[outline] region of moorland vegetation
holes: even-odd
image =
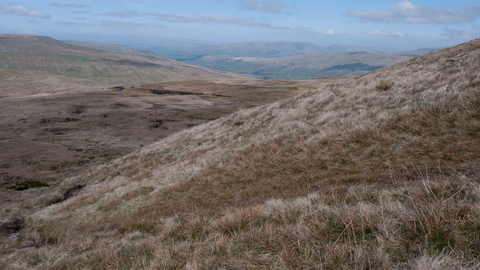
[[[386,67],[344,82],[337,83],[271,104],[238,111],[211,122],[181,131],[132,153],[63,181],[48,194],[38,199],[38,203],[47,206],[25,219],[25,227],[19,234],[5,238],[1,245],[1,266],[11,269],[65,269],[74,268],[97,269],[418,269],[477,269],[480,265],[480,110],[480,40],[474,40]]]

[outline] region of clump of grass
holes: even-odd
[[[69,117],[62,119],[62,122],[75,122],[80,120],[76,118],[72,118]]]
[[[386,91],[392,88],[394,84],[394,82],[387,80],[383,80],[378,83],[377,84],[375,88],[380,91]]]
[[[443,171],[422,172],[422,168],[416,168],[416,181],[395,178],[388,187],[381,188],[377,185],[363,184],[342,188],[331,187],[293,199],[273,199],[261,204],[238,208],[231,208],[216,216],[203,216],[194,209],[168,218],[160,218],[153,233],[139,230],[122,235],[112,236],[114,241],[94,240],[94,236],[61,243],[55,240],[34,241],[55,250],[72,250],[67,254],[52,252],[39,254],[37,250],[23,251],[31,261],[35,261],[39,267],[47,266],[52,269],[78,268],[95,265],[102,269],[108,268],[125,269],[136,268],[153,269],[184,268],[195,266],[199,269],[225,269],[262,268],[299,269],[317,268],[326,269],[447,269],[474,269],[479,266],[478,259],[480,252],[479,232],[480,220],[480,182],[478,178],[469,178],[457,172],[447,176]],[[56,239],[46,233],[38,239]],[[437,268],[419,268],[429,262]]]

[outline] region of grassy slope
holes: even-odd
[[[31,95],[43,93],[49,93],[67,91],[74,89],[85,88],[91,89],[92,87],[99,86],[99,84],[92,80],[78,79],[64,76],[54,75],[46,73],[31,71],[0,69],[0,83],[1,87],[0,92],[0,98],[10,96],[18,96]]]
[[[99,269],[112,268],[132,269],[137,268],[217,268],[234,269],[257,268],[282,269],[300,268],[349,269],[474,269],[480,262],[480,180],[478,169],[480,150],[480,82],[479,73],[480,39],[374,71],[345,83],[336,84],[273,104],[238,112],[215,121],[176,134],[116,161],[67,180],[48,196],[39,200],[44,203],[63,197],[72,187],[86,185],[77,197],[44,209],[28,220],[28,226],[18,238],[11,237],[2,244],[3,263],[13,269],[31,267],[42,269],[87,268]],[[27,245],[38,248],[15,249]]]
[[[44,73],[95,81],[102,84],[129,84],[150,83],[168,80],[179,80],[195,78],[211,78],[220,77],[232,78],[240,77],[234,74],[223,73],[200,67],[193,66],[172,60],[154,56],[120,52],[107,52],[85,47],[70,45],[47,37],[37,36],[4,34],[0,36],[0,68],[13,70],[28,71],[36,71]]]
[[[185,60],[189,63],[206,67],[227,71],[260,76],[273,79],[299,79],[321,77],[344,75],[358,75],[411,58],[412,57],[390,53],[366,52],[339,52],[337,53],[322,53],[276,58],[254,58],[218,56],[205,56],[199,59]]]
[[[99,43],[95,42],[90,42],[71,40],[62,40],[62,42],[73,45],[94,48],[100,50],[108,51],[125,52],[139,54],[145,54],[145,53],[137,49],[131,48],[131,47],[114,44]]]

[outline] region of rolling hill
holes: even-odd
[[[198,67],[157,56],[120,52],[103,51],[87,47],[71,45],[48,37],[12,34],[1,34],[0,39],[0,68],[9,70],[22,71],[33,71],[48,74],[92,81],[102,85],[151,83],[160,81],[207,78],[242,78],[234,74],[216,71],[206,68]]]
[[[480,81],[479,72],[480,40],[475,40],[386,67],[347,81],[337,83],[271,104],[240,111],[211,122],[182,131],[119,159],[65,180],[48,195],[37,201],[47,206],[23,221],[19,218],[3,223],[3,228],[26,226],[19,235],[12,235],[1,243],[1,264],[10,268],[59,269],[77,268],[156,269],[238,269],[255,268],[278,269],[477,269],[480,265],[480,171]]]
[[[219,55],[235,57],[258,57],[273,58],[307,54],[327,52],[340,52],[361,51],[384,52],[396,52],[400,50],[382,47],[374,47],[350,45],[342,46],[337,44],[328,46],[323,46],[305,42],[291,42],[280,41],[276,42],[249,42],[209,45],[202,45],[188,48],[180,49],[179,52],[189,55]]]
[[[149,55],[158,56],[157,54],[151,51],[145,50],[136,49],[131,47],[120,45],[114,44],[110,44],[94,42],[79,41],[73,40],[62,40],[62,42],[73,45],[87,47],[94,48],[100,50],[109,51],[124,52]]]

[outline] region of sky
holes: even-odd
[[[163,0],[159,1],[147,0],[82,0],[78,1],[42,0],[0,0],[0,33],[19,33],[49,36],[58,39],[74,39],[88,41],[114,41],[121,37],[129,37],[141,41],[153,41],[159,38],[195,40],[214,43],[230,43],[254,41],[284,41],[307,42],[322,45],[345,45],[380,46],[407,50],[423,47],[442,47],[454,45],[480,37],[480,4],[478,0],[407,0],[391,1],[371,0],[361,1],[339,0],[294,0]]]

